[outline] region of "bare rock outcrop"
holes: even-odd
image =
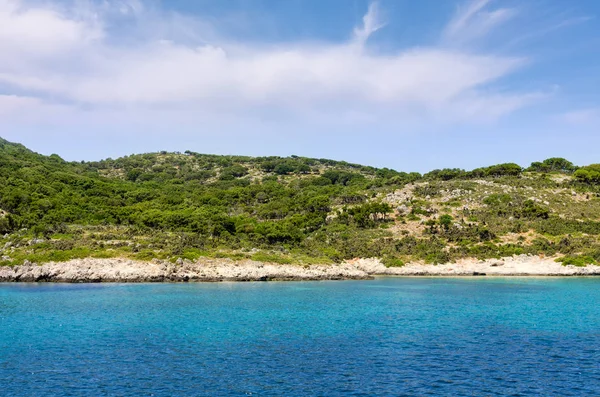
[[[484,261],[469,259],[454,263],[435,265],[411,263],[401,267],[386,267],[377,258],[362,258],[331,265],[287,265],[250,261],[234,261],[226,259],[203,259],[193,262],[186,260],[178,260],[174,263],[163,261],[144,262],[125,259],[96,259],[90,258],[59,263],[53,262],[40,265],[30,263],[13,267],[0,267],[0,282],[197,282],[242,281],[283,281],[369,279],[376,276],[600,276],[600,266],[590,265],[585,267],[563,266],[552,258],[523,255]]]
[[[480,261],[476,259],[466,259],[451,263],[437,265],[417,263],[409,263],[404,266],[387,268],[376,259],[360,259],[355,261],[357,267],[372,275],[421,276],[544,276],[600,276],[600,266],[590,265],[583,267],[565,266],[555,261],[556,257],[545,257],[526,255],[519,255],[510,257]]]
[[[218,281],[323,280],[360,279],[371,278],[369,274],[346,263],[335,265],[316,265],[312,266],[284,265],[251,261],[236,262],[225,259],[206,259],[193,262],[185,260],[179,260],[174,263],[163,261],[142,262],[124,259],[94,259],[90,258],[59,263],[53,262],[40,265],[33,264],[11,267],[0,267],[0,281],[9,282],[156,282]]]

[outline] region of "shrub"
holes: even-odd
[[[398,258],[389,257],[385,257],[382,259],[382,263],[387,267],[401,267],[405,265],[405,264],[402,260]]]
[[[570,256],[565,256],[561,258],[556,259],[557,262],[562,262],[563,266],[571,265],[579,267],[584,267],[588,265],[593,265],[597,264],[596,260],[589,256],[574,256],[568,255]]]
[[[483,203],[489,206],[493,206],[504,205],[508,204],[511,202],[512,198],[510,195],[506,194],[493,194],[483,199]]]
[[[445,214],[440,217],[438,221],[441,226],[446,230],[448,230],[452,224],[453,222],[453,217],[449,215]]]
[[[593,164],[588,166],[581,168],[575,171],[574,176],[580,181],[591,184],[595,184],[600,183],[600,164]]]

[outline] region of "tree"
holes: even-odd
[[[517,164],[513,163],[505,163],[501,164],[495,165],[489,167],[483,168],[479,168],[471,171],[471,175],[477,177],[485,177],[489,176],[493,177],[512,176],[516,176],[520,175],[522,171],[522,167]]]
[[[563,158],[554,157],[545,160],[541,162],[533,162],[527,170],[529,171],[542,172],[553,172],[572,173],[578,169],[573,163]]]
[[[326,213],[330,211],[330,201],[328,197],[326,196],[319,196],[312,198],[308,201],[307,206],[308,211],[313,212],[322,212]]]
[[[434,170],[424,175],[425,178],[430,179],[438,179],[446,181],[453,179],[462,177],[466,176],[466,172],[464,170],[456,168],[452,169],[445,168],[447,169],[441,169]]]
[[[286,162],[278,164],[274,169],[274,172],[279,175],[285,175],[294,172],[296,169],[294,165],[290,163]]]
[[[126,179],[133,182],[137,181],[138,178],[143,174],[143,170],[142,170],[138,168],[134,168],[136,169],[129,170],[126,175]]]
[[[240,164],[236,164],[229,167],[224,168],[221,174],[221,178],[222,180],[224,175],[227,175],[233,177],[230,179],[238,178],[242,177],[248,174],[248,169]]]

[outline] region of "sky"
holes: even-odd
[[[299,156],[335,159],[405,171],[426,171],[437,168],[472,168],[504,162],[515,162],[524,166],[549,157],[564,157],[580,165],[600,162],[600,1],[594,0],[287,0],[0,0],[0,136],[44,154],[56,153],[69,161],[94,160],[162,150],[221,154]]]

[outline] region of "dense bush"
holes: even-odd
[[[569,255],[564,257],[559,258],[555,261],[562,262],[563,265],[571,265],[580,267],[584,267],[588,265],[596,265],[597,261],[593,258],[589,256],[573,256]]]
[[[596,184],[600,183],[600,164],[594,164],[587,166],[583,167],[574,172],[574,176],[579,180],[583,182],[592,184]]]

